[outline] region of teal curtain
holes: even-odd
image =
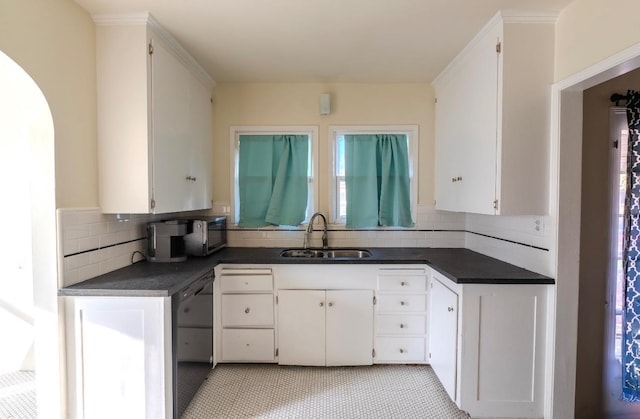
[[[243,227],[262,227],[270,225],[299,225],[304,221],[308,194],[308,162],[309,140],[307,135],[241,135],[239,139],[239,161],[238,172],[239,204],[240,208],[238,226]]]
[[[392,134],[378,134],[374,135],[345,135],[345,160],[346,206],[346,227],[358,228],[380,226],[391,226],[412,227],[413,223],[411,216],[408,144],[406,135]]]

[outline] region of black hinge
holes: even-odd
[[[613,148],[616,148],[616,150],[619,146],[619,142],[618,140],[614,140],[613,143]]]
[[[498,42],[496,45],[496,53],[501,53],[501,42]]]
[[[148,47],[148,51],[149,55],[152,55],[154,51],[153,46],[151,42],[149,42]]]
[[[375,349],[376,348],[372,349],[372,358],[375,358],[376,354]]]
[[[373,304],[376,305],[377,303],[377,299],[375,295],[373,297]]]
[[[437,103],[438,102],[437,98],[438,97],[434,98],[434,103]]]
[[[280,303],[279,302],[279,300],[277,294],[275,298],[276,304]]]
[[[275,356],[278,357],[279,353],[279,348],[276,348],[275,351]]]
[[[155,199],[151,199],[150,205],[152,209],[154,209],[156,205]]]

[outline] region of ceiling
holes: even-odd
[[[541,12],[560,11],[572,0],[75,0],[79,5],[91,13],[132,13],[148,11],[192,54],[217,82],[431,82],[498,10],[524,10]]]

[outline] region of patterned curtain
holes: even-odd
[[[622,364],[623,368],[622,398],[627,401],[640,402],[640,268],[638,261],[640,254],[640,225],[639,221],[640,209],[640,92],[628,91],[627,118],[629,124],[627,170],[627,184],[625,202],[625,212],[623,268],[625,273],[624,335]]]

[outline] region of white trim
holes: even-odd
[[[336,165],[335,144],[337,135],[346,133],[351,134],[371,134],[390,133],[407,134],[409,139],[409,153],[411,200],[411,213],[414,225],[417,223],[418,177],[419,137],[419,125],[330,125],[328,128],[328,137],[329,155],[331,159],[329,167],[330,193],[330,223],[337,225],[344,225],[344,223],[338,220],[337,213],[335,163]]]
[[[545,381],[546,391],[545,418],[573,417],[575,408],[575,383],[577,338],[579,275],[579,256],[580,219],[579,202],[574,202],[580,195],[581,181],[580,176],[581,168],[573,167],[566,155],[570,149],[573,153],[573,163],[580,162],[582,134],[582,94],[584,90],[640,67],[640,42],[626,49],[554,84],[551,93],[551,123],[550,212],[555,220],[555,240],[550,252],[556,279],[554,302],[550,305],[547,347],[547,364]],[[572,196],[565,195],[570,191]]]
[[[236,203],[238,199],[236,187],[237,171],[237,146],[239,135],[244,134],[298,134],[309,135],[311,144],[311,156],[313,187],[312,194],[313,200],[310,213],[314,213],[318,207],[319,188],[318,175],[318,153],[319,131],[318,126],[312,125],[289,126],[285,125],[280,126],[276,125],[245,125],[235,126],[230,126],[230,174],[230,194],[231,198],[229,220],[229,225],[237,225],[236,214]]]
[[[189,68],[202,84],[211,90],[216,84],[208,73],[190,54],[176,39],[176,38],[163,27],[155,17],[148,12],[142,13],[118,14],[95,14],[91,15],[96,26],[145,26],[166,45],[176,58]]]
[[[452,69],[460,65],[459,63],[475,48],[476,44],[480,42],[496,25],[505,23],[510,24],[514,23],[543,24],[555,24],[559,15],[557,12],[539,12],[508,10],[498,11],[472,39],[449,63],[438,75],[431,83],[434,87],[443,82],[448,76]]]

